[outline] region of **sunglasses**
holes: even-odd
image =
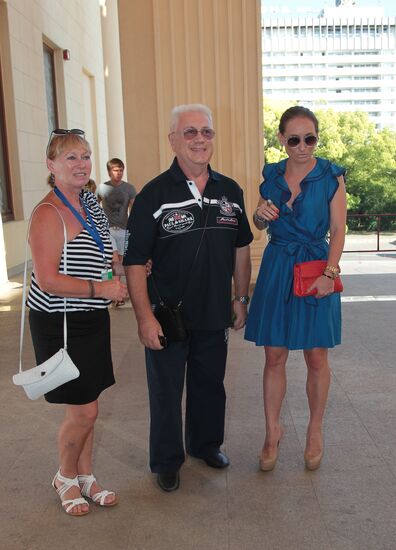
[[[318,140],[318,138],[314,135],[308,135],[303,138],[303,142],[304,141],[306,146],[311,147],[317,144]],[[297,147],[300,143],[302,141],[300,137],[298,136],[292,136],[287,139],[287,145],[292,148]]]
[[[215,135],[215,131],[213,129],[204,127],[200,130],[194,127],[188,127],[190,128],[185,128],[183,131],[183,135],[185,140],[189,141],[196,138],[200,133],[203,139],[209,140],[213,139]]]
[[[83,130],[79,129],[55,129],[51,132],[50,137],[47,145],[46,152],[46,156],[48,156],[48,150],[54,136],[64,136],[72,134],[80,136],[85,139],[85,133]]]

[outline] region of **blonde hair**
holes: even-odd
[[[92,153],[91,148],[87,140],[82,136],[77,134],[70,133],[66,134],[58,135],[54,134],[48,146],[47,151],[47,159],[53,160],[59,155],[69,148],[75,146],[80,146],[85,148],[90,153]]]

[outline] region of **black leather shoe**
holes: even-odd
[[[177,490],[179,488],[180,480],[180,476],[178,471],[176,472],[163,472],[157,474],[157,482],[160,488],[164,491],[169,492]]]
[[[214,468],[224,468],[230,465],[230,461],[226,455],[221,451],[216,449],[211,453],[207,455],[203,458],[207,465]]]

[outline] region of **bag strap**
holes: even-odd
[[[189,276],[192,272],[195,264],[198,257],[199,250],[200,250],[207,227],[209,213],[211,200],[209,198],[208,209],[206,215],[205,222],[199,243],[193,260],[189,272]],[[160,295],[157,287],[152,272],[150,276],[152,281],[154,290],[158,297],[161,305],[165,305]],[[181,297],[179,301],[178,306],[182,305],[183,300],[190,278],[191,277],[187,277]]]
[[[22,304],[20,335],[19,371],[21,374],[22,370],[22,353],[24,336],[25,316],[25,311],[27,272],[28,246],[30,228],[33,216],[39,207],[43,205],[50,205],[57,211],[61,219],[63,226],[64,239],[63,252],[64,261],[63,270],[63,274],[67,275],[67,235],[65,223],[62,216],[57,207],[53,203],[45,202],[36,206],[32,212],[28,225],[25,249],[25,256],[24,277],[23,281]],[[63,325],[64,345],[64,349],[67,349],[67,329],[66,306],[66,297],[64,297],[64,320]]]

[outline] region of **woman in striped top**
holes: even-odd
[[[60,467],[53,481],[53,486],[58,492],[65,512],[74,516],[88,514],[89,506],[84,496],[103,506],[111,506],[117,503],[115,492],[102,490],[92,473],[92,455],[94,426],[98,413],[98,398],[101,392],[114,383],[110,344],[110,331],[108,307],[112,300],[123,300],[127,294],[126,286],[116,278],[111,278],[112,249],[107,219],[92,193],[83,191],[91,172],[91,150],[82,130],[53,130],[47,149],[47,165],[51,173],[53,188],[39,204],[32,216],[29,240],[32,252],[33,266],[31,283],[27,304],[30,308],[29,321],[37,364],[44,362],[63,346],[63,324],[64,296],[66,302],[69,355],[80,371],[80,376],[45,395],[47,402],[66,404],[65,417],[58,433],[58,447]],[[64,274],[64,223],[67,235],[67,274]]]

